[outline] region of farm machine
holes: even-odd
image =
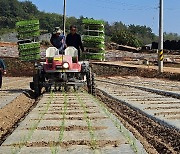
[[[59,50],[54,47],[49,47],[46,51],[45,61],[40,58],[40,43],[35,39],[40,35],[39,28],[39,20],[32,20],[28,21],[21,21],[16,23],[18,34],[19,41],[18,42],[18,47],[20,60],[33,62],[35,63],[35,67],[34,71],[33,80],[30,84],[30,88],[34,91],[36,97],[40,96],[43,88],[48,92],[52,90],[60,90],[68,91],[72,86],[76,90],[82,86],[86,86],[89,93],[94,95],[94,76],[91,71],[91,68],[88,61],[79,61],[78,56],[78,52],[76,48],[70,47],[66,48],[63,54],[59,54]]]
[[[64,51],[62,55],[57,48],[53,47],[49,47],[46,51],[45,59],[43,62],[40,56],[40,44],[37,40],[40,34],[39,25],[39,20],[32,20],[28,21],[21,21],[16,23],[18,34],[19,41],[18,42],[19,56],[22,61],[30,61],[35,63],[35,67],[34,71],[33,80],[30,84],[30,88],[34,91],[36,97],[40,96],[43,88],[48,92],[52,90],[69,91],[72,86],[74,90],[79,90],[79,87],[85,86],[89,93],[94,95],[95,93],[94,79],[94,75],[91,70],[91,67],[89,61],[79,61],[78,56],[78,50],[73,47],[67,47]],[[103,21],[90,19],[85,19],[83,22],[85,26],[85,33],[83,37],[83,41],[87,52],[87,57],[84,59],[100,60],[104,60],[104,28]]]
[[[59,50],[54,47],[49,47],[46,51],[46,58],[45,62],[41,62],[35,65],[35,72],[33,78],[33,82],[29,83],[31,88],[35,92],[35,96],[39,96],[41,93],[42,88],[44,87],[47,92],[51,91],[52,87],[55,90],[63,90],[67,92],[72,87],[73,87],[75,91],[79,89],[79,87],[83,86],[87,86],[87,89],[90,94],[94,94],[95,93],[94,80],[94,75],[92,74],[90,66],[88,61],[78,61],[78,50],[73,47],[69,47],[65,49],[65,54],[59,54]]]

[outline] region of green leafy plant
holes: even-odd
[[[83,37],[83,41],[86,42],[91,43],[89,42],[96,43],[103,43],[104,41],[104,37],[102,36],[94,36],[84,35]]]
[[[85,56],[86,59],[98,60],[102,60],[100,61],[104,60],[104,53],[87,53]]]
[[[83,19],[82,23],[85,24],[98,25],[103,25],[104,23],[104,21],[103,20],[99,20],[89,19]]]
[[[19,46],[18,46],[20,51],[25,50],[33,49],[36,48],[40,48],[40,43],[38,42],[34,42],[30,43],[19,44]]]

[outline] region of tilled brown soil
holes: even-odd
[[[7,145],[9,146],[18,147],[24,145],[22,146],[31,147],[45,147],[60,146],[64,148],[67,148],[73,145],[86,145],[93,148],[92,145],[91,141],[83,140],[78,141],[72,140],[71,141],[65,142],[52,142],[54,141],[48,142],[34,142],[22,144],[17,144]],[[100,141],[96,141],[96,144],[97,148],[104,147],[110,145],[114,147],[119,147],[117,146],[121,144],[120,143],[119,139],[117,142],[117,140],[113,141],[109,140],[98,140]]]
[[[172,73],[170,69],[169,72],[158,73],[158,71],[154,69],[141,68],[135,67],[137,66],[131,67],[125,66],[104,64],[104,65],[96,63],[93,63],[92,66],[93,72],[96,73],[97,76],[130,76],[137,76],[149,78],[156,78],[167,79],[171,80],[180,81],[180,73]],[[172,68],[173,70],[173,67]]]
[[[66,112],[66,115],[71,115],[84,114],[84,112]],[[54,114],[63,115],[63,112],[49,112],[47,113],[44,114]],[[86,113],[88,114],[97,113],[99,112],[91,112],[87,111]]]
[[[65,127],[59,126],[50,126],[42,127],[38,127],[37,130],[43,130],[56,131],[60,131],[63,127],[65,131],[71,131],[78,130],[89,131],[89,127],[87,126],[78,126],[72,125],[74,126],[68,126],[64,128]],[[98,130],[108,129],[106,128],[108,127],[92,127],[92,129],[93,131]]]
[[[97,91],[97,97],[104,102],[107,107],[119,117],[122,122],[127,128],[128,129],[133,132],[136,137],[140,140],[148,152],[154,154],[154,153],[167,154],[173,153],[174,154],[178,154],[180,150],[180,131],[176,130],[172,128],[168,128],[159,124],[138,111],[136,111],[133,109],[122,103],[108,97],[100,91]]]
[[[69,120],[83,120],[83,117],[70,117],[66,118],[47,118],[43,120],[64,120],[62,119]],[[89,117],[87,116],[88,119],[93,120],[103,119],[107,119],[109,117]],[[33,120],[40,120],[38,119],[30,119]]]
[[[32,62],[26,62],[20,61],[20,59],[12,57],[0,57],[1,58],[4,60],[7,70],[7,72],[6,76],[13,77],[21,77],[19,76],[23,77],[21,76],[25,77],[23,76],[32,77],[33,75],[34,67],[34,63]]]
[[[0,110],[0,146],[7,136],[8,135],[16,128],[18,123],[22,120],[22,116],[23,118],[31,109],[35,103],[35,99],[34,101],[33,96],[32,92],[28,92],[30,93],[22,94],[10,103],[1,109]]]

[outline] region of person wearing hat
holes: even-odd
[[[58,49],[59,49],[59,53],[62,54],[63,54],[63,50],[65,46],[65,37],[62,33],[64,32],[58,27],[56,27],[53,32],[50,40],[51,44]]]

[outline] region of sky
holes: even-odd
[[[66,8],[68,17],[73,16],[79,18],[82,14],[82,16],[97,19],[102,19],[109,22],[111,24],[117,21],[121,21],[127,25],[131,24],[140,25],[145,25],[152,28],[153,32],[158,35],[159,19],[159,0],[67,0],[67,6]],[[173,33],[178,33],[180,36],[180,0],[164,0],[164,31],[168,33],[172,32]],[[46,12],[63,14],[63,0],[29,0],[37,6],[40,11],[44,11]],[[19,0],[22,1],[24,0]]]

